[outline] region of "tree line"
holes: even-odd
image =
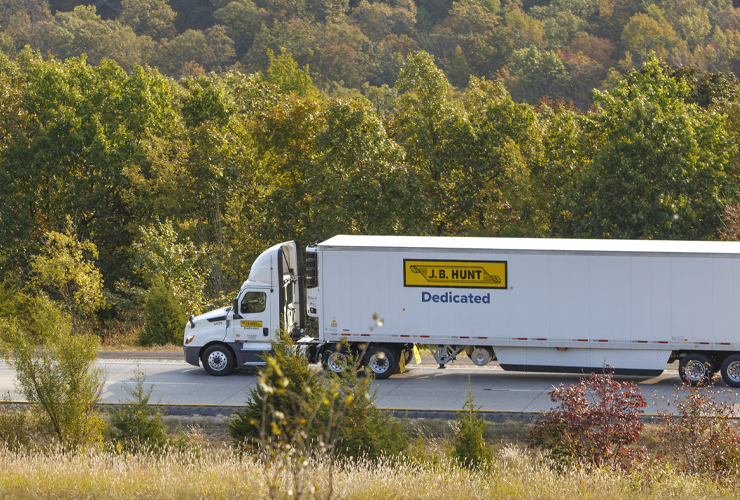
[[[338,234],[385,234],[467,236],[680,239],[689,240],[738,239],[738,136],[740,129],[739,83],[733,74],[671,66],[654,55],[619,81],[612,91],[594,91],[594,107],[585,113],[561,100],[542,99],[535,105],[516,102],[503,81],[472,77],[465,92],[454,89],[432,55],[421,50],[406,58],[390,95],[384,97],[383,108],[363,97],[329,97],[286,50],[268,54],[270,63],[264,73],[228,72],[174,79],[155,69],[136,66],[129,72],[108,58],[93,66],[83,58],[55,59],[26,48],[11,58],[0,56],[0,277],[7,288],[33,287],[67,307],[73,322],[91,318],[109,330],[139,318],[146,291],[164,284],[189,313],[227,301],[246,278],[251,260],[269,245],[296,238],[308,243]]]
[[[591,89],[613,90],[623,74],[640,66],[652,51],[671,64],[695,66],[703,71],[739,72],[740,68],[740,10],[729,0],[465,0],[94,0],[1,0],[0,5],[0,50],[12,56],[27,45],[62,59],[85,54],[93,65],[108,57],[130,72],[136,64],[153,66],[169,76],[195,76],[232,69],[248,73],[267,71],[270,51],[278,54],[284,46],[324,93],[334,96],[365,96],[376,102],[392,90],[407,57],[420,49],[431,53],[451,84],[460,89],[468,88],[471,76],[493,80],[501,78],[516,101],[534,104],[543,96],[568,99],[585,112],[593,102]]]

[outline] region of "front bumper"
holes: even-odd
[[[183,349],[184,351],[185,361],[190,364],[196,366],[200,366],[199,359],[200,347],[196,346],[184,346]]]

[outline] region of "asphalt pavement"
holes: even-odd
[[[495,361],[484,367],[475,366],[467,357],[461,357],[443,369],[439,369],[431,356],[422,356],[422,363],[418,366],[412,361],[406,372],[375,383],[377,390],[376,406],[384,409],[413,410],[419,414],[426,412],[450,412],[461,409],[466,397],[469,381],[477,404],[484,412],[506,414],[548,411],[553,405],[548,394],[555,385],[577,383],[580,379],[579,375],[564,374],[504,372]],[[105,351],[100,353],[99,365],[105,374],[103,401],[109,403],[125,402],[129,396],[125,388],[132,387],[134,374],[137,368],[146,375],[145,385],[153,390],[151,402],[187,408],[205,405],[229,413],[247,402],[250,390],[257,382],[257,374],[237,372],[225,377],[211,377],[202,368],[186,364],[181,351]],[[666,408],[672,392],[681,383],[676,363],[666,366],[666,371],[658,377],[614,377],[618,380],[634,380],[639,386],[648,403],[647,413],[655,413],[658,407]],[[6,365],[0,363],[0,392],[9,391],[12,399],[21,400],[22,396],[14,387],[14,372]],[[718,388],[726,388],[721,379],[717,383]]]

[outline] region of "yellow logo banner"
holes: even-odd
[[[261,327],[262,325],[262,321],[241,321],[241,323],[240,323],[242,327],[251,328]]]
[[[507,289],[507,262],[503,261],[442,261],[420,260],[404,260],[404,287],[436,287],[459,288],[486,288]]]

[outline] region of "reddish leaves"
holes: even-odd
[[[592,374],[588,379],[582,379],[578,385],[559,386],[550,393],[550,398],[559,405],[537,421],[529,437],[532,446],[546,448],[550,453],[550,458],[560,467],[580,462],[600,466],[606,465],[627,470],[637,460],[642,458],[644,451],[628,447],[639,437],[644,425],[639,416],[647,405],[637,385],[632,382],[616,382],[609,373],[601,375]]]
[[[664,409],[658,410],[661,417],[660,429],[653,434],[659,439],[659,458],[672,462],[676,469],[686,474],[706,476],[724,482],[737,480],[740,469],[740,432],[729,420],[738,414],[733,405],[734,393],[703,387],[694,387],[684,386],[675,390],[672,398],[674,405],[673,414]]]

